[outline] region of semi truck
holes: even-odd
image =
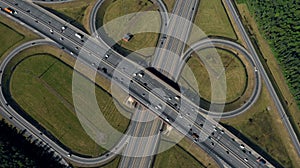
[[[11,14],[17,14],[17,12],[11,8],[7,7],[9,8],[4,8],[4,11]]]

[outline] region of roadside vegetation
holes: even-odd
[[[0,33],[1,45],[2,43],[0,50],[0,55],[2,56],[4,52],[15,44],[24,39],[24,36],[15,31],[12,28],[5,24],[0,22],[0,29],[1,35]]]
[[[178,168],[187,168],[185,167],[192,168],[204,168],[204,165],[203,165],[194,157],[188,153],[179,146],[176,145],[171,148],[170,149],[159,154],[155,157],[154,167],[161,168],[167,167]],[[160,143],[166,143],[163,139]]]
[[[300,81],[299,57],[299,47],[298,40],[300,35],[297,24],[297,19],[299,19],[299,15],[297,13],[295,4],[290,1],[283,1],[267,4],[264,2],[259,2],[240,0],[238,6],[240,11],[243,16],[244,22],[256,45],[261,51],[264,62],[264,65],[270,75],[271,73],[271,80],[274,85],[276,90],[279,95],[288,114],[292,120],[290,120],[298,136],[300,135],[300,108],[299,103],[300,94],[299,85]],[[258,27],[255,23],[255,19],[258,24]],[[249,12],[247,7],[249,7],[251,12]],[[262,32],[263,36],[259,34]]]
[[[16,63],[20,62],[13,73],[10,89],[12,96],[15,100],[31,117],[37,121],[66,146],[79,153],[93,156],[97,156],[105,151],[93,141],[85,132],[81,126],[74,110],[72,95],[72,76],[73,70],[52,55],[41,53],[30,55],[34,52],[28,50],[20,54],[19,60],[15,60],[12,62]],[[109,94],[98,87],[96,87],[96,92],[98,103],[106,119],[112,126],[121,132],[124,132],[128,126],[129,120],[122,116],[113,105],[113,101]]]
[[[295,167],[297,164],[297,162],[291,160],[291,155],[290,154],[292,146],[289,146],[291,142],[286,139],[287,133],[284,128],[283,124],[278,118],[280,117],[276,109],[275,105],[272,101],[270,96],[266,88],[265,84],[263,84],[262,92],[259,98],[255,104],[246,112],[240,115],[230,119],[222,119],[221,123],[232,126],[254,144],[256,144],[260,147],[254,147],[259,152],[264,151],[280,163],[285,167]]]
[[[22,26],[11,20],[5,17],[0,17],[0,33],[1,31],[0,38],[0,45],[1,43],[0,52],[0,57],[1,57],[7,53],[8,53],[16,46],[30,40],[38,38],[38,36]],[[26,36],[24,35],[25,33],[26,35]]]
[[[168,11],[168,13],[172,13],[172,11],[174,7],[176,0],[163,0],[163,1],[165,4]]]
[[[200,0],[200,4],[198,8],[197,12],[195,16],[194,24],[200,28],[207,36],[219,36],[228,38],[233,40],[237,40],[237,38],[233,28],[221,0]],[[193,37],[189,37],[192,42],[194,42],[200,39],[193,39]]]
[[[108,36],[118,43],[121,47],[131,51],[136,51],[144,56],[151,56],[154,52],[154,47],[156,46],[159,35],[158,33],[160,28],[160,16],[158,12],[150,15],[152,16],[141,14],[137,15],[133,14],[133,15],[129,17],[123,17],[128,14],[132,13],[148,11],[156,11],[159,9],[154,4],[147,0],[131,1],[133,0],[117,0],[113,1],[106,7],[105,12],[102,16],[98,14],[98,20],[103,20],[105,32]],[[148,30],[151,25],[156,32],[149,32],[134,34],[133,35],[132,39],[128,42],[123,41],[122,38],[125,34],[134,32],[135,30],[139,31],[143,31]],[[143,51],[138,51],[146,48],[151,48]],[[121,16],[124,18],[118,20]],[[113,22],[109,22],[113,20]]]

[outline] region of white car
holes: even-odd
[[[245,149],[245,147],[242,143],[240,146],[241,149]]]

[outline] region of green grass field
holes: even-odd
[[[235,100],[241,96],[244,92],[245,87],[247,82],[246,77],[246,72],[243,63],[232,53],[225,50],[217,49],[217,51],[221,57],[225,71],[227,85],[226,102],[231,102]],[[194,74],[198,86],[199,92],[202,98],[203,98],[210,101],[211,99],[211,87],[209,75],[207,70],[205,66],[199,58],[195,56],[193,56],[188,60],[187,65],[190,67]],[[199,53],[203,53],[202,57],[206,57],[209,56],[210,52],[204,50]]]
[[[117,0],[109,4],[103,17],[103,23],[107,25],[105,25],[105,30],[108,35],[116,41],[124,48],[132,51],[136,51],[141,54],[145,56],[151,56],[154,52],[153,48],[146,51],[137,51],[146,48],[155,47],[159,36],[156,32],[158,32],[160,28],[160,16],[158,12],[154,12],[154,13],[150,15],[138,14],[140,15],[135,15],[121,19],[115,19],[131,13],[147,11],[157,11],[157,7],[148,1],[146,0],[139,1],[123,0]],[[125,42],[121,40],[124,34],[129,33],[140,31],[144,31],[149,29],[150,26],[154,32],[147,32],[134,34],[133,38],[129,42]],[[109,22],[113,20],[115,22]]]
[[[156,156],[155,160],[154,167],[159,168],[171,167],[174,168],[204,168],[204,166],[193,157],[184,150],[178,146],[176,144],[175,146],[166,151],[161,153]],[[163,141],[159,142],[162,143],[166,143]]]
[[[1,45],[0,50],[0,56],[2,56],[6,51],[17,43],[24,39],[24,36],[16,31],[12,28],[5,24],[1,22],[0,23],[0,41]]]
[[[227,37],[236,40],[237,38],[231,24],[221,0],[201,0],[200,3],[197,13],[195,17],[195,22],[194,20],[195,25],[199,27],[207,36],[218,36]],[[191,42],[199,39],[192,39],[194,37],[191,37]]]
[[[12,51],[14,47],[28,41],[39,38],[37,37],[39,36],[35,34],[31,31],[8,18],[3,16],[4,17],[0,17],[0,33],[1,31],[0,38],[0,45],[1,43],[0,52],[0,59],[3,59],[3,55],[5,55],[11,51]]]
[[[176,0],[163,0],[163,1],[165,4],[167,8],[169,14],[170,13],[171,13],[175,4]]]
[[[97,156],[105,151],[91,139],[85,132],[79,122],[73,108],[72,93],[72,69],[61,62],[57,59],[46,54],[39,54],[38,56],[34,56],[27,58],[18,65],[12,76],[11,83],[11,94],[16,101],[25,111],[42,125],[64,144],[77,152],[88,155]],[[124,132],[128,126],[129,120],[119,114],[116,109],[112,104],[112,98],[105,92],[99,88],[96,88],[96,95],[102,98],[97,100],[100,107],[110,107],[107,109],[102,111],[107,120],[109,121],[112,126],[121,132]]]

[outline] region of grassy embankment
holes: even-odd
[[[168,13],[172,13],[172,11],[174,7],[176,0],[163,0],[163,1],[165,4],[168,11]]]
[[[232,53],[225,50],[217,49],[218,54],[219,54],[223,64],[225,70],[227,90],[226,97],[227,98],[226,102],[233,102],[243,95],[244,91],[247,86],[246,73],[245,68],[243,64],[240,59],[239,59]],[[197,81],[199,92],[202,98],[203,98],[209,101],[211,100],[211,87],[209,75],[205,65],[203,63],[198,57],[192,56],[186,64],[190,67],[194,74],[195,78]],[[204,51],[201,55],[201,57],[207,57],[211,54],[207,51],[203,50]]]
[[[182,168],[188,167],[191,168],[204,168],[204,166],[198,161],[190,155],[184,150],[177,145],[164,152],[157,155],[155,159],[155,162],[154,167],[161,168],[167,167]],[[160,142],[163,143],[164,143],[164,141]]]
[[[40,48],[30,49],[25,51],[20,54],[19,59],[15,59],[12,63],[18,63],[21,59],[37,53],[40,56],[35,56],[27,58],[19,64],[13,74],[11,81],[11,93],[13,97],[22,108],[31,116],[54,135],[59,140],[64,144],[76,152],[88,155],[96,156],[104,152],[84,131],[79,122],[74,110],[72,95],[72,69],[61,62],[57,59],[49,56],[49,54],[41,54],[46,47],[49,51],[49,46],[44,46]],[[107,121],[115,128],[121,132],[126,130],[129,121],[120,114],[114,106],[112,99],[109,94],[97,86],[95,92],[97,96],[98,103]],[[57,57],[67,62],[70,61],[65,53],[57,51],[56,52]],[[57,49],[51,48],[54,50],[59,50]]]
[[[156,46],[159,35],[160,34],[156,33],[160,31],[160,17],[158,12],[154,13],[150,15],[146,14],[138,14],[140,15],[132,14],[134,15],[123,17],[122,19],[118,18],[131,13],[147,11],[157,11],[157,6],[148,1],[144,0],[139,1],[121,0],[116,0],[106,7],[106,11],[103,17],[103,24],[105,24],[105,30],[109,37],[113,39],[123,48],[127,49],[131,51],[136,51],[144,56],[151,56],[154,52],[154,47]],[[131,33],[135,36],[128,42],[121,40],[124,34]],[[144,32],[146,30],[150,30],[150,28],[155,32]],[[139,32],[140,30],[144,33],[139,33],[135,34],[134,32]]]
[[[38,36],[22,26],[11,20],[5,17],[0,17],[0,33],[1,31],[0,38],[0,42],[1,46],[0,51],[0,57],[2,57],[1,59],[3,59],[3,57],[2,56],[7,54],[15,47],[27,41],[28,41],[39,38],[38,37]],[[24,35],[25,33],[26,35],[26,36]]]
[[[230,21],[228,17],[222,2],[221,0],[201,0],[197,11],[195,16],[194,23],[194,24],[204,32],[206,36],[216,36],[225,37],[233,40],[237,40],[237,37]],[[190,37],[189,42],[191,44],[199,40],[205,36],[198,34],[197,35],[194,27],[191,33],[193,35]]]

